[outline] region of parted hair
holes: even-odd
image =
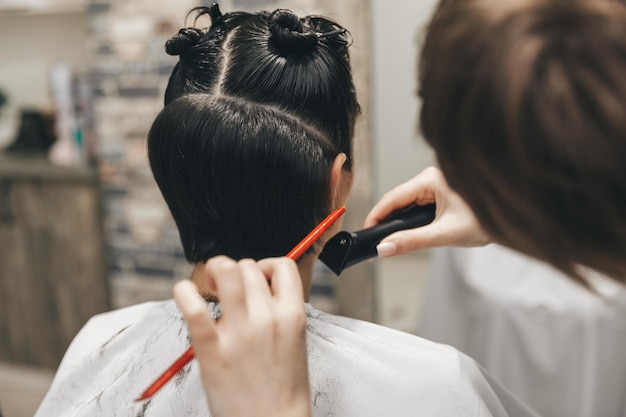
[[[194,93],[222,94],[276,106],[298,117],[321,132],[338,145],[347,157],[345,168],[350,170],[352,163],[352,141],[356,119],[360,111],[352,78],[349,54],[350,37],[346,29],[331,20],[318,16],[307,16],[300,18],[290,10],[280,9],[270,12],[264,11],[256,13],[238,12],[222,14],[216,3],[209,7],[199,7],[192,10],[197,19],[207,14],[211,20],[210,27],[202,29],[191,27],[182,29],[165,44],[166,52],[171,55],[179,55],[179,60],[170,77],[165,97],[166,104],[185,94]]]
[[[444,0],[439,5],[430,23],[423,42],[419,66],[419,95],[423,102],[420,124],[424,136],[435,150],[442,170],[450,184],[468,203],[485,229],[497,241],[548,262],[583,284],[588,285],[579,273],[578,265],[590,267],[622,282],[626,282],[626,8],[621,0]]]
[[[153,174],[177,225],[187,260],[192,263],[205,262],[208,258],[218,255],[226,255],[234,259],[249,258],[258,259],[276,256],[283,256],[330,212],[330,172],[334,158],[341,151],[323,135],[294,116],[289,115],[273,106],[255,103],[239,98],[201,94],[190,94],[182,97],[165,106],[152,125],[148,137],[148,155]]]

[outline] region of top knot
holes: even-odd
[[[318,44],[318,39],[315,33],[311,31],[305,31],[301,21],[292,11],[285,9],[278,9],[270,15],[270,30],[272,38],[277,46],[283,48],[288,51],[301,51],[311,49]]]
[[[183,55],[191,48],[198,44],[203,35],[202,30],[195,28],[184,28],[179,30],[178,34],[168,40],[165,45],[165,51],[170,55]]]

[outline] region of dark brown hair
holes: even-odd
[[[153,174],[177,224],[187,260],[192,263],[206,262],[209,258],[218,255],[225,255],[235,259],[283,256],[331,211],[330,171],[334,159],[341,151],[323,135],[299,119],[280,110],[274,106],[260,104],[241,98],[204,94],[188,94],[168,104],[156,118],[148,134],[148,154]]]
[[[608,0],[531,0],[503,1],[483,0],[441,1],[433,17],[424,40],[420,61],[421,128],[426,139],[435,149],[441,168],[450,184],[468,203],[485,229],[497,241],[550,263],[586,286],[586,281],[578,272],[578,265],[590,267],[622,282],[626,280],[626,10],[623,2]]]
[[[272,12],[263,11],[255,13],[235,12],[222,14],[216,4],[211,7],[198,7],[191,11],[198,18],[207,14],[211,19],[210,28],[184,28],[166,43],[166,53],[180,57],[170,77],[165,96],[166,104],[183,95],[193,93],[221,94],[244,98],[259,103],[273,105],[298,117],[321,132],[340,147],[347,157],[345,168],[350,170],[352,166],[354,126],[360,111],[353,82],[349,53],[350,36],[347,30],[335,22],[320,16],[299,17],[288,9],[278,9]]]

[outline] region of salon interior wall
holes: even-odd
[[[420,104],[416,96],[417,84],[416,70],[419,37],[436,4],[436,0],[370,0],[372,46],[371,51],[372,72],[371,115],[372,139],[371,160],[373,197],[377,200],[387,191],[416,175],[424,168],[434,164],[434,156],[419,134],[417,117]],[[375,264],[376,315],[377,321],[387,326],[411,332],[417,332],[422,294],[428,275],[430,254],[425,251],[408,256],[378,260]]]

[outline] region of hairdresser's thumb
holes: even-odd
[[[385,238],[376,246],[377,252],[379,257],[389,257],[406,254],[418,250],[439,246],[431,225],[415,229],[397,232]]]
[[[382,242],[378,244],[376,248],[378,256],[381,257],[391,257],[397,254],[398,254],[398,249],[396,243],[392,241],[387,241],[389,242]]]

